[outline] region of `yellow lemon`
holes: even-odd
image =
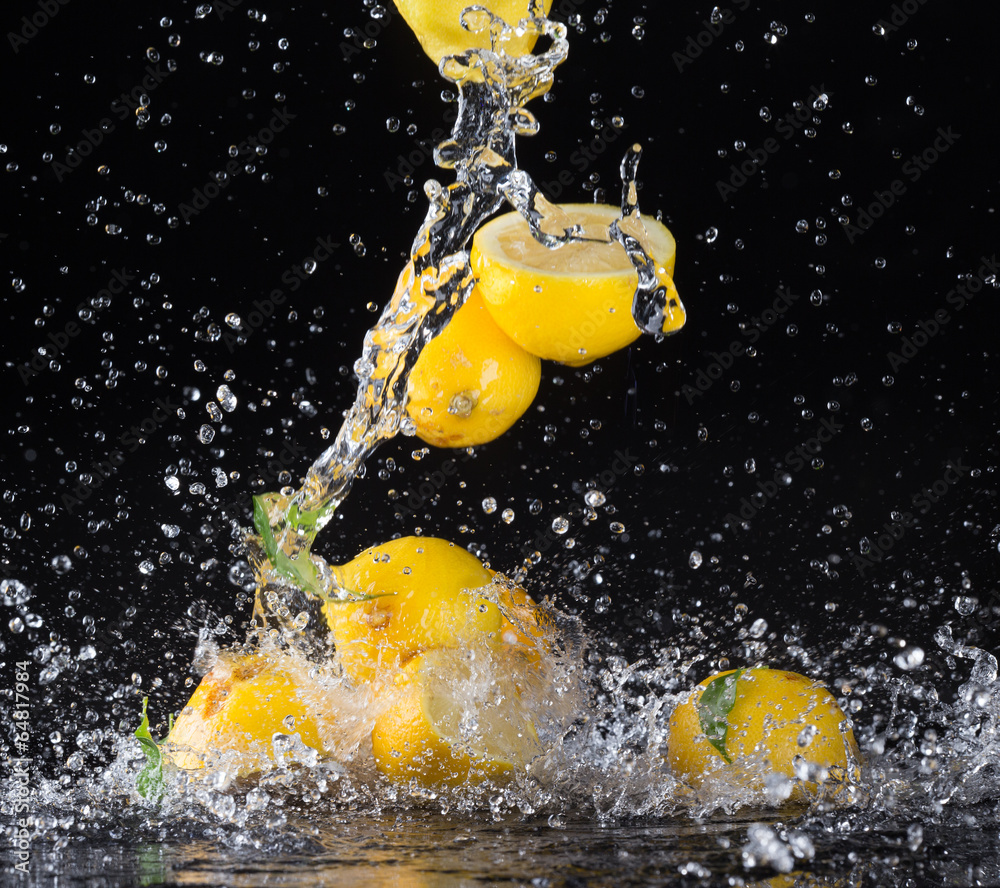
[[[485,568],[474,555],[446,540],[428,537],[406,537],[368,548],[346,565],[335,568],[339,584],[353,594],[379,596],[362,602],[329,602],[323,606],[345,674],[356,683],[371,681],[378,673],[398,668],[415,655],[434,648],[453,647],[488,637],[500,644],[520,645],[531,649],[545,630],[540,622],[532,621],[533,603],[523,590],[498,586],[490,590],[515,619],[509,619],[495,602],[474,591],[490,585],[494,572]]]
[[[244,772],[258,770],[271,756],[272,738],[275,733],[298,733],[307,746],[322,750],[316,713],[303,697],[294,670],[282,655],[256,652],[248,655],[223,652],[211,671],[204,676],[187,704],[176,719],[167,738],[168,756],[175,765],[184,769],[201,769],[206,759],[219,752],[235,750],[246,754]]]
[[[523,349],[537,356],[575,366],[583,365],[631,344],[641,333],[630,312],[639,277],[624,248],[609,237],[608,226],[619,218],[619,209],[608,205],[570,204],[556,208],[566,226],[579,225],[586,240],[551,249],[536,241],[520,213],[512,212],[493,219],[475,233],[470,260],[488,309],[500,328]],[[662,333],[672,333],[684,326],[686,315],[672,279],[676,248],[671,232],[659,222],[645,215],[638,221],[634,216],[620,222],[621,230],[637,239],[655,263],[657,277],[667,292]]]
[[[669,724],[668,758],[676,775],[696,786],[711,773],[730,766],[739,769],[747,766],[746,777],[756,788],[762,788],[768,771],[796,779],[796,760],[824,769],[853,770],[860,757],[856,741],[833,695],[820,684],[801,674],[764,668],[727,671],[707,678],[675,709]],[[800,784],[812,793],[818,786],[807,779]],[[763,760],[764,769],[752,765]]]
[[[490,442],[506,432],[530,406],[538,390],[541,372],[539,359],[523,350],[499,328],[485,307],[479,290],[474,288],[467,301],[452,317],[444,330],[423,348],[408,380],[407,411],[416,426],[418,436],[427,443],[439,447],[466,447]]]
[[[542,751],[532,722],[522,706],[518,684],[518,661],[499,657],[488,662],[461,649],[437,649],[412,657],[396,679],[397,702],[377,718],[371,737],[376,766],[380,772],[396,782],[406,783],[413,779],[426,785],[505,780]]]
[[[513,28],[519,20],[528,16],[528,0],[490,0],[475,4],[467,0],[394,0],[396,7],[415,34],[426,54],[438,65],[444,56],[459,54],[471,48],[491,48],[489,27],[476,31],[468,31],[462,25],[460,19],[463,10],[472,5],[483,5]],[[535,42],[535,35],[518,36],[514,34],[501,46],[508,55],[519,56],[530,52]],[[551,9],[552,0],[544,0],[543,6],[546,13]]]

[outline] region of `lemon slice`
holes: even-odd
[[[499,327],[524,350],[537,356],[576,366],[581,366],[631,344],[641,333],[630,312],[639,277],[624,248],[609,236],[608,227],[621,216],[618,208],[608,205],[572,204],[558,206],[566,226],[578,226],[584,240],[550,249],[535,240],[521,214],[514,212],[492,219],[475,233],[471,254],[472,267],[487,307]],[[633,216],[619,222],[622,231],[636,238],[654,262],[657,276],[667,291],[662,333],[671,333],[681,328],[687,316],[672,280],[676,249],[675,241],[669,230],[654,218]]]
[[[528,0],[491,0],[475,4],[470,0],[394,0],[396,7],[417,37],[425,53],[438,65],[445,56],[458,54],[472,48],[489,49],[491,45],[489,27],[476,31],[469,31],[462,26],[460,17],[465,9],[473,5],[483,6],[514,28],[519,20],[528,16]],[[535,35],[512,35],[502,46],[507,55],[518,57],[530,52],[535,42]],[[543,4],[546,15],[551,8],[552,0],[546,0]]]
[[[477,658],[462,650],[435,649],[413,657],[400,672],[397,682],[398,702],[377,718],[371,737],[377,770],[397,783],[408,783],[412,778],[425,785],[477,783],[487,779],[502,782],[527,765],[542,750],[533,725],[520,699],[517,660]]]

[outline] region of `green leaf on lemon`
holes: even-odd
[[[726,743],[729,727],[727,718],[735,704],[737,696],[737,682],[745,670],[741,668],[729,674],[719,677],[708,683],[695,705],[699,717],[701,729],[711,744],[723,757],[727,763],[733,762],[726,749]]]
[[[253,496],[253,521],[255,530],[260,538],[266,557],[279,575],[293,582],[301,589],[322,600],[337,603],[354,603],[378,598],[384,595],[360,595],[348,590],[350,597],[345,599],[333,598],[320,586],[315,565],[309,556],[308,545],[304,547],[297,558],[293,559],[279,548],[270,521],[267,500],[277,494],[263,494]],[[314,538],[319,524],[332,510],[328,507],[312,511],[300,512],[297,504],[293,503],[286,518],[287,523],[299,530],[304,530]]]
[[[143,752],[146,757],[146,762],[136,779],[136,787],[139,794],[145,798],[158,801],[163,795],[165,791],[165,780],[163,774],[163,759],[159,746],[150,731],[147,712],[148,696],[142,700],[142,721],[133,735],[138,739]]]

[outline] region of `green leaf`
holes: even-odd
[[[703,732],[713,747],[719,751],[727,763],[733,762],[726,749],[726,743],[729,727],[727,718],[735,704],[737,696],[737,683],[745,670],[741,668],[732,673],[716,678],[707,685],[695,705]]]
[[[149,722],[147,713],[148,697],[143,699],[142,720],[134,735],[138,740],[147,760],[136,779],[136,789],[143,798],[159,800],[165,792],[165,780],[163,774],[163,760],[159,746],[149,730]],[[172,728],[172,717],[170,723]]]
[[[255,495],[253,499],[253,518],[254,526],[262,541],[265,553],[270,561],[274,563],[277,544],[270,523],[268,512],[263,496]]]

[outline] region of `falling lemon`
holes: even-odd
[[[323,609],[333,633],[335,646],[346,675],[357,684],[398,668],[419,653],[436,648],[464,646],[487,639],[499,645],[512,645],[534,650],[546,633],[541,613],[522,589],[492,583],[494,572],[484,567],[474,555],[448,541],[430,537],[406,537],[368,548],[346,565],[335,568],[340,585],[355,595],[376,596],[361,602],[328,602]]]
[[[581,366],[631,344],[642,333],[632,317],[632,304],[639,277],[623,246],[609,235],[609,226],[617,220],[623,232],[637,239],[653,262],[658,281],[666,293],[661,333],[673,333],[684,325],[686,314],[672,279],[676,249],[674,237],[662,223],[645,216],[620,219],[620,210],[609,205],[567,204],[553,209],[566,227],[579,226],[580,240],[548,249],[531,235],[527,221],[518,213],[508,213],[490,221],[475,233],[470,259],[488,310],[502,330],[526,351],[537,356],[575,366]]]
[[[439,447],[465,447],[488,443],[506,432],[530,406],[538,390],[541,372],[539,359],[516,344],[499,328],[484,305],[481,293],[475,287],[466,302],[456,311],[443,331],[424,346],[409,376],[407,394],[407,413],[415,424],[418,436],[427,443]]]
[[[709,775],[729,766],[741,771],[755,788],[761,788],[768,773],[776,773],[797,781],[807,792],[815,793],[823,776],[833,771],[853,773],[859,758],[857,743],[835,698],[826,688],[806,676],[791,672],[764,668],[727,671],[707,678],[674,710],[669,726],[668,757],[674,773],[696,787]]]
[[[436,649],[413,657],[396,678],[397,703],[377,718],[372,734],[372,744],[377,770],[396,782],[407,783],[413,779],[424,785],[475,783],[487,779],[503,782],[541,752],[538,736],[521,700],[517,667],[507,668],[502,657],[491,660],[474,658],[468,650]]]
[[[528,16],[528,0],[491,0],[477,4],[463,0],[394,0],[396,7],[415,34],[426,54],[438,65],[445,56],[458,54],[472,48],[489,49],[491,45],[489,26],[478,30],[468,30],[462,26],[461,17],[464,10],[473,5],[483,6],[514,29],[519,21]],[[515,29],[502,44],[502,48],[510,56],[520,56],[532,51],[536,38],[533,33],[517,34]],[[542,5],[546,14],[551,8],[552,0],[544,0]],[[469,22],[477,27],[483,22],[477,20]]]

